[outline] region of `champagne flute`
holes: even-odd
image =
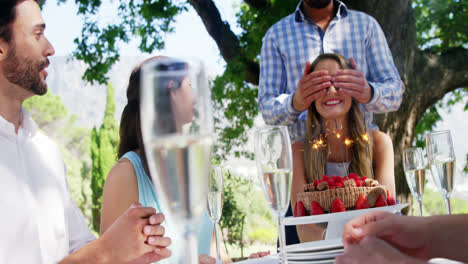
[[[255,135],[255,156],[259,178],[263,186],[264,193],[271,210],[278,217],[278,231],[280,247],[280,254],[282,263],[287,264],[285,245],[285,241],[284,216],[289,206],[292,180],[292,162],[291,145],[287,127],[283,126],[272,126],[263,128],[257,129]]]
[[[223,263],[221,258],[219,241],[218,234],[218,223],[221,217],[222,212],[224,187],[223,182],[223,173],[221,167],[217,166],[213,166],[210,174],[208,186],[208,198],[207,202],[208,206],[208,213],[209,217],[214,223],[215,234],[216,246],[217,257],[216,264],[221,264]]]
[[[409,187],[412,194],[416,199],[418,203],[420,212],[420,216],[424,215],[422,214],[422,198],[424,193],[425,175],[426,166],[425,166],[424,162],[421,148],[408,148],[403,151],[403,164],[407,182]]]
[[[447,213],[451,215],[450,197],[453,189],[453,185],[455,170],[455,155],[450,130],[446,130],[429,133],[426,137],[426,144],[428,159],[433,179],[446,204]]]
[[[211,98],[202,63],[198,61],[190,61],[158,57],[145,62],[141,69],[140,114],[143,143],[151,178],[167,220],[168,225],[179,226],[183,228],[184,241],[183,250],[178,250],[174,256],[176,260],[170,263],[198,264],[197,240],[195,227],[204,211],[207,197],[207,191],[211,152],[213,128],[213,117],[211,107]],[[173,244],[177,247],[181,247],[177,242]]]

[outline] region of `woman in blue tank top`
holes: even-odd
[[[161,209],[158,198],[149,175],[145,156],[142,150],[142,142],[140,125],[139,106],[139,93],[140,67],[144,62],[134,69],[130,77],[127,93],[128,102],[123,111],[120,126],[120,141],[118,154],[119,160],[109,173],[105,183],[102,201],[101,224],[101,233],[105,232],[120,215],[128,208],[130,204],[137,201],[146,207],[152,207],[161,213]],[[204,255],[209,255],[210,251],[213,226],[211,221],[205,213],[197,228],[198,234],[198,251],[201,255],[200,260],[200,264],[209,263],[216,259]],[[177,246],[183,245],[180,240],[183,238],[178,230],[167,217],[162,226],[165,226],[165,236],[171,238],[172,242],[170,248],[173,252],[179,250],[184,250]],[[171,258],[167,259],[158,263],[171,263]]]

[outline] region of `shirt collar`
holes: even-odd
[[[340,1],[336,0],[334,0],[334,4],[338,7],[336,15],[337,18],[340,19],[346,17],[348,13],[348,9],[344,3]],[[302,10],[301,8],[303,3],[303,0],[301,0],[297,6],[295,11],[294,16],[296,22],[304,22],[306,19],[305,15]]]
[[[19,127],[18,132],[18,134],[22,133],[28,136],[33,136],[37,133],[38,129],[37,125],[33,120],[28,112],[22,108],[21,109],[21,114]],[[14,125],[5,119],[1,116],[0,117],[0,135],[11,136],[16,136]]]
[[[34,136],[37,132],[38,131],[38,127],[36,123],[28,112],[22,108],[21,107],[22,115],[22,121],[19,127],[23,129],[25,134],[30,136]]]

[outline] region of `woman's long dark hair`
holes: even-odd
[[[127,90],[127,98],[128,102],[122,113],[119,132],[120,136],[120,141],[118,151],[118,157],[119,159],[126,153],[130,151],[134,151],[138,149],[140,157],[141,158],[143,167],[149,177],[149,172],[142,138],[140,118],[140,112],[139,108],[140,104],[140,84],[141,66],[148,61],[159,57],[154,57],[144,61],[135,67],[131,73]]]

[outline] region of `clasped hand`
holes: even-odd
[[[106,244],[112,258],[122,263],[130,263],[134,264],[143,263],[149,263],[161,260],[167,258],[171,255],[171,251],[167,248],[171,243],[171,238],[164,237],[165,229],[161,224],[164,220],[164,214],[156,213],[155,208],[143,207],[139,204],[133,204],[130,208],[114,222],[114,223],[101,237],[102,241]]]

